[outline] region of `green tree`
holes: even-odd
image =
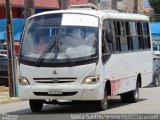
[[[112,8],[113,10],[117,10],[117,0],[112,0]]]
[[[138,13],[138,0],[134,0],[134,11],[132,12],[137,13]]]
[[[160,0],[149,0],[150,4],[150,5],[154,10],[154,15],[149,18],[153,21],[157,21],[156,22],[160,21]]]
[[[154,10],[155,15],[156,14],[160,14],[160,0],[149,0],[150,4],[150,5]]]

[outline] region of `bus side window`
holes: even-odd
[[[120,42],[120,22],[119,21],[115,21],[114,23],[115,29],[115,34],[116,44],[116,48],[117,52],[120,51],[121,51]]]
[[[111,21],[109,20],[104,20],[103,23],[102,37],[102,52],[103,54],[112,52],[113,50],[113,43],[109,43],[107,39],[107,31],[109,34],[109,30],[113,35],[111,27]]]
[[[106,30],[102,30],[102,37],[103,35],[102,40],[102,61],[104,65],[108,59],[110,55],[110,52],[109,43],[108,43],[106,38],[107,38],[106,34],[107,36]]]
[[[132,50],[133,49],[132,42],[132,38],[130,34],[130,28],[128,20],[126,23],[125,21],[126,33],[127,40],[128,46],[128,50]]]
[[[144,49],[147,49],[151,47],[150,39],[149,30],[149,24],[145,22],[143,22],[143,33],[144,45]]]
[[[103,35],[102,40],[102,54],[105,54],[107,52],[107,48],[106,37],[106,31],[104,29],[102,32],[102,37]]]
[[[133,50],[139,50],[139,42],[136,30],[136,23],[134,22],[129,22],[130,28],[130,34],[132,38]]]
[[[126,22],[122,21],[120,23],[120,29],[121,31],[120,36],[121,50],[122,51],[128,51],[128,43],[126,33],[126,28],[125,23]]]
[[[137,23],[136,27],[137,25],[136,29],[137,27],[138,36],[139,44],[139,48],[142,49],[144,48],[143,41],[143,35],[142,26],[142,22],[137,22]]]
[[[111,21],[111,28],[113,36],[113,41],[112,46],[113,52],[117,52],[117,47],[116,36],[115,38],[116,34],[115,21]]]

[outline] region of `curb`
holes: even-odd
[[[1,98],[0,100],[0,104],[9,103],[17,102],[21,101],[19,97],[10,97],[6,98]]]
[[[1,94],[0,99],[0,104],[4,104],[16,102],[22,101],[20,99],[20,97],[9,97],[8,92],[9,92],[8,87],[2,86],[0,86],[0,96]]]
[[[5,86],[0,86],[0,92],[5,91]]]

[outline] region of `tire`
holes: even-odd
[[[156,87],[160,86],[159,85],[159,79],[158,75],[154,75],[153,78],[153,85]]]
[[[139,86],[140,86],[138,82],[137,81],[136,88],[136,89],[132,91],[125,93],[124,93],[120,95],[122,103],[134,103],[138,101],[139,97]]]
[[[32,112],[40,112],[42,110],[43,104],[43,100],[29,100],[30,110],[31,108]]]
[[[102,100],[96,101],[96,108],[98,111],[102,111],[107,109],[108,107],[108,99],[107,90],[105,88],[104,92],[104,96]]]
[[[128,100],[129,96],[128,92],[126,93],[124,93],[120,95],[121,99],[121,102],[124,103],[128,103],[129,102],[129,98]]]

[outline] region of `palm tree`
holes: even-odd
[[[113,10],[117,10],[117,0],[112,0],[112,8]]]
[[[35,13],[34,0],[24,0],[25,5],[24,3],[25,7],[24,5],[25,11],[25,18],[27,18],[34,14]]]
[[[68,0],[59,0],[59,3],[60,9],[67,9],[68,7]]]
[[[137,13],[138,13],[138,0],[134,0],[134,11],[132,12]]]

